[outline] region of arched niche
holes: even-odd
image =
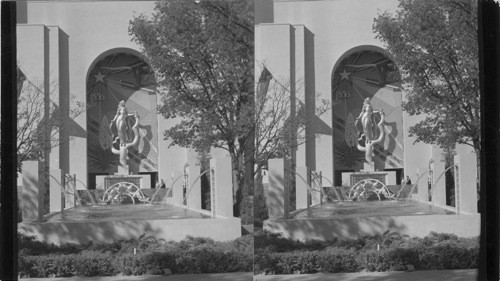
[[[105,51],[95,59],[87,71],[86,84],[87,126],[87,164],[89,183],[89,188],[96,186],[96,176],[117,173],[118,157],[110,151],[114,136],[109,126],[116,113],[119,102],[123,100],[129,112],[138,112],[140,119],[139,129],[140,139],[138,146],[129,150],[129,168],[132,173],[151,174],[152,178],[152,184],[154,184],[158,166],[158,130],[156,85],[153,71],[143,55],[132,49],[119,48]]]
[[[361,112],[362,105],[365,98],[370,98],[372,106],[376,109],[382,109],[386,117],[386,136],[384,145],[376,148],[374,160],[376,167],[382,170],[397,170],[403,168],[403,127],[401,77],[399,70],[392,57],[386,50],[376,46],[358,46],[347,51],[338,59],[332,71],[331,82],[332,117],[334,162],[334,169],[337,184],[341,184],[339,179],[341,172],[358,171],[363,167],[364,154],[356,148],[359,136],[355,124],[355,120]]]

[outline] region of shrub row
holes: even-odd
[[[178,242],[172,241],[168,242],[162,239],[157,239],[152,236],[142,236],[136,239],[126,240],[120,240],[109,243],[95,244],[91,242],[79,245],[70,243],[65,243],[58,245],[51,243],[37,241],[35,237],[18,234],[18,242],[19,256],[32,256],[56,254],[77,254],[86,251],[92,251],[120,255],[128,253],[133,253],[134,248],[139,252],[143,253],[160,252],[181,252],[203,246],[209,245],[220,251],[227,252],[233,251],[238,252],[253,253],[253,236],[249,235],[243,236],[231,241],[223,242],[215,241],[210,238],[186,236],[186,238]]]
[[[93,252],[83,252],[80,254],[60,255],[52,254],[45,256],[19,256],[18,270],[20,277],[58,277],[81,276],[110,276],[114,275],[116,271],[113,265],[112,255]]]
[[[276,235],[267,233],[256,237],[255,242],[256,246],[254,264],[254,273],[259,274],[284,274],[354,272],[362,270],[375,271],[398,271],[405,270],[408,265],[412,265],[418,270],[462,269],[477,268],[478,264],[479,244],[477,239],[459,238],[455,235],[434,233],[424,238],[415,238],[403,237],[391,234],[383,236],[367,237],[349,242],[338,240],[301,242],[283,238]],[[273,241],[278,243],[273,245]]]
[[[258,274],[262,273],[281,274],[302,274],[325,273],[352,272],[357,272],[360,268],[356,253],[353,249],[335,248],[328,248],[321,251],[303,251],[281,252],[257,251],[255,255],[254,271]]]
[[[78,254],[60,255],[53,254],[44,256],[20,256],[18,265],[20,277],[58,277],[81,276],[89,277],[96,276],[112,276],[120,273],[124,275],[163,275],[169,270],[173,273],[215,273],[245,271],[252,271],[252,255],[239,252],[224,252],[209,246],[205,246],[183,252],[154,252],[148,253],[115,255],[91,251],[84,251]]]
[[[147,274],[160,275],[165,273],[167,269],[174,273],[214,273],[244,271],[251,271],[253,262],[253,237],[249,235],[227,242],[216,242],[209,238],[193,237],[188,236],[180,242],[166,241],[149,236],[143,236],[135,239],[104,244],[87,243],[82,245],[70,244],[56,245],[38,241],[33,237],[19,235],[19,273],[24,277],[57,277],[80,276],[112,276],[120,273],[126,275],[142,275]]]

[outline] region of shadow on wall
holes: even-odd
[[[283,217],[284,213],[285,194],[284,189],[272,188],[268,189],[267,205],[269,212],[269,218],[276,218]],[[280,175],[275,175],[275,177],[269,177],[269,186],[276,186],[280,184],[285,182],[284,178]]]
[[[34,220],[38,219],[38,180],[34,176],[28,175],[23,178],[23,187],[18,190],[21,192],[20,200],[23,217],[23,220]]]
[[[355,239],[359,237],[379,235],[388,231],[399,233],[406,233],[407,227],[397,222],[392,217],[364,217],[366,218],[326,219],[306,219],[276,220],[269,220],[265,222],[265,229],[274,232],[281,232],[286,237],[302,241],[315,239],[322,240],[328,240],[336,237],[346,239]]]
[[[140,237],[143,233],[147,236],[151,236],[160,237],[161,230],[153,225],[148,221],[138,221],[130,220],[128,221],[105,221],[88,223],[74,222],[29,223],[23,223],[18,225],[19,232],[29,235],[35,235],[39,240],[57,244],[64,243],[85,243],[90,241],[98,243],[111,242],[122,239],[126,240]]]

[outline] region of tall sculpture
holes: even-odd
[[[113,143],[111,147],[112,152],[120,156],[120,163],[121,169],[124,173],[128,174],[128,149],[138,144],[139,140],[139,131],[138,133],[139,117],[137,112],[129,114],[124,102],[123,100],[118,104],[117,112],[110,124],[110,129],[113,133]],[[113,127],[116,127],[117,134],[114,134],[115,131]],[[119,149],[115,148],[115,145],[118,145]],[[120,168],[119,171],[120,174]]]
[[[385,121],[385,115],[382,110],[374,111],[370,103],[370,98],[366,98],[363,105],[360,115],[356,119],[356,128],[362,127],[363,132],[360,135],[357,146],[358,150],[365,152],[365,158],[368,163],[373,167],[373,153],[374,145],[382,143],[384,139],[385,135],[384,123]],[[381,118],[377,125],[379,130],[379,134],[377,138],[375,138],[376,132],[374,121],[373,114],[379,114]],[[364,141],[365,146],[364,147],[360,145],[360,141]]]

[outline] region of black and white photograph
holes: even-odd
[[[253,168],[252,153],[254,30],[254,1],[84,1],[17,1],[17,179],[19,210],[18,227],[18,277],[22,279],[72,277],[147,280],[139,276],[157,276],[156,280],[205,280],[252,280],[253,260],[253,213],[251,202],[253,179],[245,167]]]
[[[500,62],[500,5],[494,0],[1,0],[1,89],[0,280],[77,281],[141,280],[266,281],[380,280],[443,281],[499,280],[500,180],[500,89],[498,69]]]
[[[255,231],[254,273],[256,280],[476,280],[480,263],[481,216],[478,206],[480,189],[497,187],[480,183],[482,148],[478,1],[460,0],[424,1],[404,0],[314,1],[276,0],[256,5],[255,47],[256,113],[256,161],[258,168],[254,193]]]

